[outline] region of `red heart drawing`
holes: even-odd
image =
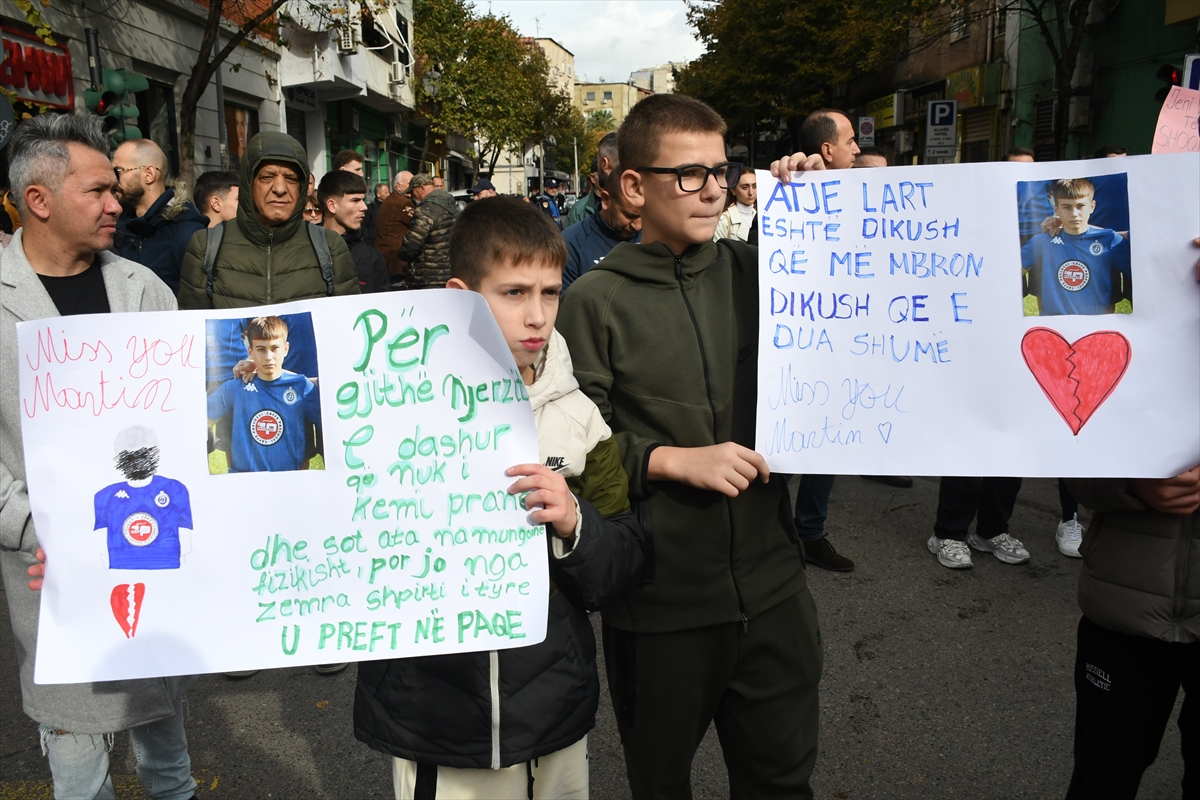
[[[1098,331],[1070,343],[1056,331],[1041,326],[1027,331],[1022,340],[1021,349],[1025,362],[1049,400],[1076,436],[1095,411],[1113,392],[1128,368],[1131,358],[1131,345],[1125,335],[1115,331]]]
[[[110,598],[110,603],[114,617],[124,632],[127,638],[131,638],[135,635],[142,608],[142,603],[145,592],[145,585],[141,583],[117,585],[112,591]]]

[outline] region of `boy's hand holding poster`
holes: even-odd
[[[109,315],[38,320],[18,325],[23,432],[33,517],[49,563],[42,599],[35,681],[60,683],[287,666],[518,647],[544,638],[549,582],[544,528],[530,521],[504,470],[538,460],[536,434],[527,394],[487,305],[472,292],[430,291],[356,298],[325,298],[262,309]]]
[[[1076,477],[1169,477],[1195,466],[1200,455],[1200,293],[1192,238],[1200,234],[1200,158],[1193,153],[1038,164],[1002,163],[803,172],[786,185],[759,171],[760,335],[756,448],[775,472],[810,473]]]

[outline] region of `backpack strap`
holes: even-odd
[[[207,229],[206,238],[206,247],[203,267],[206,278],[206,292],[210,302],[214,297],[215,263],[223,237],[226,222],[221,223]]]
[[[331,297],[334,293],[333,259],[324,227],[310,223],[306,223],[310,240],[315,250],[322,275],[326,285],[326,294]]]

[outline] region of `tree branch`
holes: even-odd
[[[1023,7],[1031,16],[1037,25],[1050,51],[1052,59],[1057,67],[1062,57],[1055,45],[1052,34],[1041,12],[1041,9],[1031,0],[1023,0]]]

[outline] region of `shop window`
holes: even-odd
[[[178,137],[176,125],[173,87],[167,84],[150,82],[148,90],[135,95],[138,112],[137,124],[145,138],[152,140],[163,150],[167,158],[170,173],[176,176],[178,169]]]
[[[307,123],[304,111],[288,107],[285,112],[285,116],[288,134],[298,141],[303,149],[308,152],[307,135]]]
[[[962,156],[961,161],[964,163],[972,163],[985,162],[989,160],[990,150],[990,143],[986,140],[978,141],[967,142],[963,144]]]
[[[225,111],[228,153],[230,169],[238,169],[250,139],[259,133],[259,123],[257,110],[244,107],[226,104]]]

